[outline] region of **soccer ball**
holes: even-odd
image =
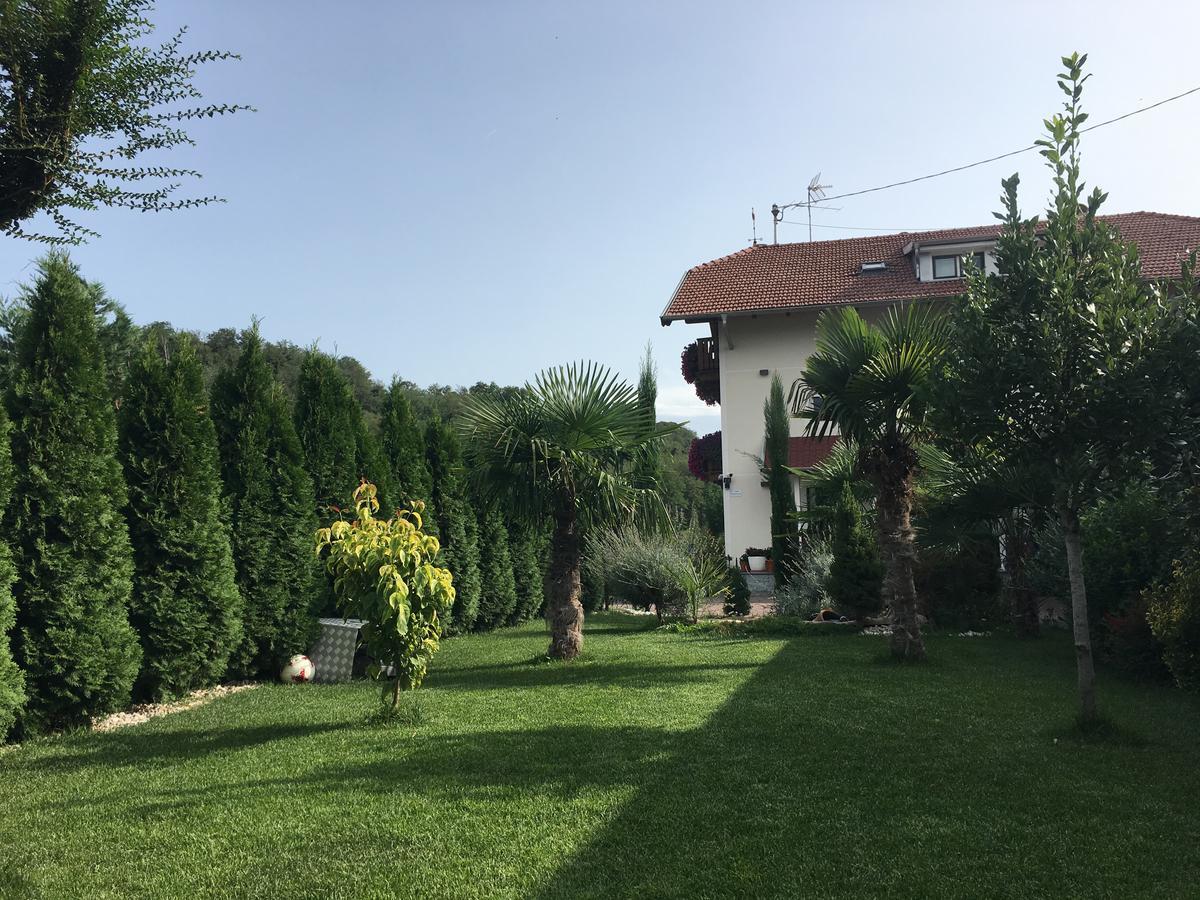
[[[316,667],[307,656],[295,654],[283,668],[280,675],[281,681],[288,683],[306,683],[312,681]]]

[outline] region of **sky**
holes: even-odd
[[[679,374],[679,351],[706,327],[660,324],[658,317],[686,268],[748,246],[754,207],[760,239],[770,240],[770,205],[800,200],[815,173],[838,194],[949,168],[1031,144],[1062,100],[1054,81],[1062,54],[1087,51],[1092,74],[1083,99],[1094,123],[1200,85],[1194,42],[1200,30],[1200,3],[1178,2],[724,2],[309,2],[305,0],[170,0],[152,14],[162,37],[187,24],[186,47],[233,49],[243,59],[202,67],[196,82],[211,102],[252,103],[256,112],[200,122],[190,130],[197,145],[171,153],[172,164],[203,170],[204,179],[181,190],[221,195],[227,203],[160,215],[105,209],[80,220],[104,235],[71,252],[86,278],[102,282],[139,323],[162,320],[203,332],[260,319],[264,336],[355,356],[385,383],[396,375],[420,384],[522,383],[541,368],[586,358],[598,360],[632,379],[649,340],[660,374],[660,418],[685,419],[701,434],[718,428],[718,411],[699,402]],[[1085,136],[1084,176],[1110,193],[1107,212],[1150,210],[1200,216],[1200,93]],[[840,201],[814,214],[814,238],[985,224],[998,205],[1001,177],[1021,172],[1023,205],[1031,215],[1044,207],[1050,184],[1038,156],[1029,154],[930,181]],[[39,246],[0,236],[0,295],[12,297],[32,275]],[[807,240],[804,226],[782,225],[780,241]]]

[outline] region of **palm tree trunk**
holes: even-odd
[[[898,462],[883,467],[878,488],[878,508],[877,519],[881,551],[885,564],[885,576],[882,589],[884,601],[891,603],[891,651],[894,658],[904,661],[922,661],[926,655],[919,622],[913,572],[915,561],[915,536],[911,523],[911,468]]]
[[[573,509],[563,511],[556,515],[547,580],[548,593],[545,618],[552,637],[548,651],[549,657],[567,660],[573,659],[582,651],[584,611],[580,601],[581,587],[581,548],[576,518]]]
[[[1088,608],[1082,558],[1081,528],[1077,512],[1064,501],[1059,502],[1060,521],[1063,528],[1072,603],[1073,634],[1076,653],[1078,690],[1081,704],[1081,718],[1084,723],[1094,722],[1097,717],[1094,682],[1095,678],[1088,614]]]

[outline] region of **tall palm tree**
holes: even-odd
[[[634,465],[645,454],[656,450],[667,430],[656,430],[634,388],[603,367],[591,362],[548,369],[510,396],[471,396],[461,411],[469,470],[483,496],[499,501],[515,516],[531,522],[552,521],[553,533],[547,584],[546,616],[551,635],[550,656],[570,660],[581,651],[584,614],[580,598],[582,536],[587,529],[604,522],[632,519],[639,512],[662,510],[654,486],[645,483],[644,468]]]
[[[925,650],[918,623],[914,583],[915,537],[911,521],[914,473],[918,466],[918,444],[928,436],[928,405],[925,395],[945,346],[946,318],[926,304],[889,309],[877,326],[869,324],[852,308],[825,311],[818,319],[816,349],[790,393],[793,415],[809,418],[808,434],[821,437],[836,431],[858,448],[857,468],[872,483],[875,493],[877,534],[886,569],[882,598],[892,609],[892,656],[906,660],[924,659]]]

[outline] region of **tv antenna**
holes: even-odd
[[[806,190],[807,200],[781,205],[773,204],[771,209],[773,220],[773,233],[774,243],[778,244],[777,235],[777,227],[782,218],[784,211],[793,208],[803,207],[807,209],[808,216],[808,240],[812,242],[812,230],[811,211],[814,205],[818,204],[826,198],[826,191],[832,188],[832,185],[820,184],[821,175],[819,171],[810,181]]]

